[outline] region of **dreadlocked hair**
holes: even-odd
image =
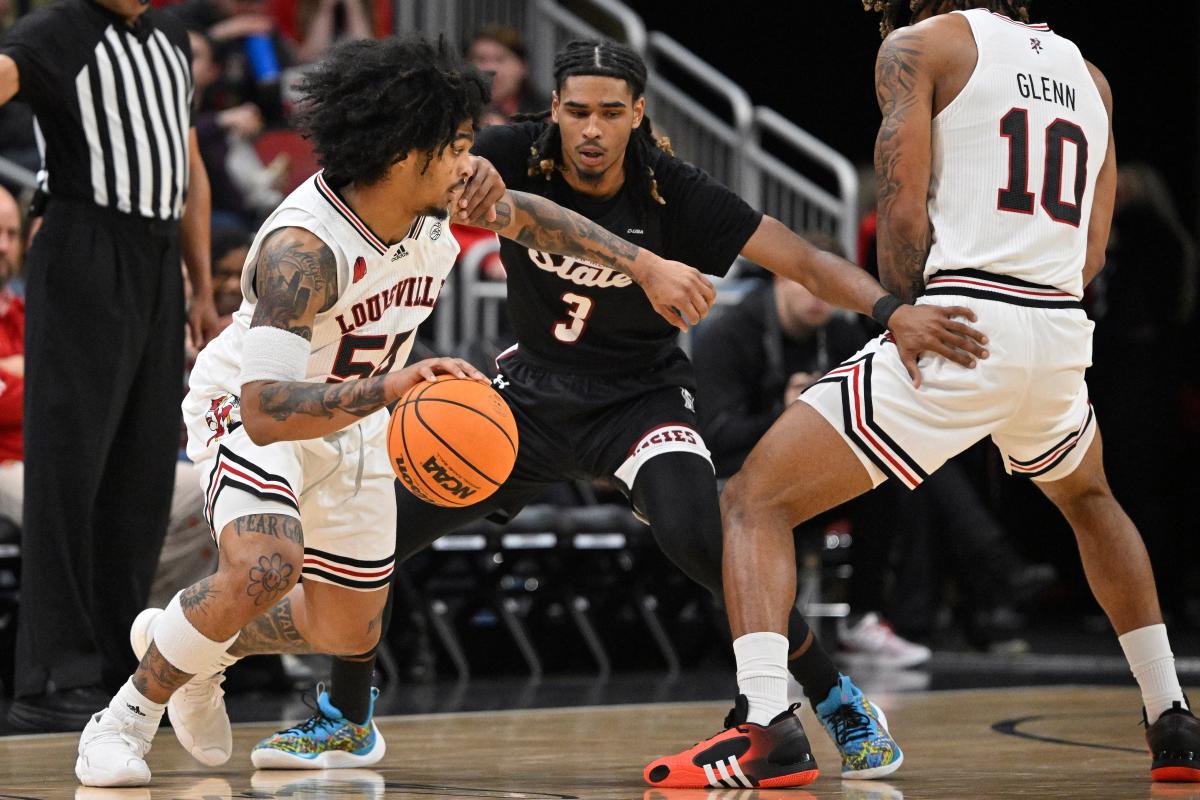
[[[1022,22],[1029,22],[1028,6],[1031,0],[861,0],[865,11],[883,14],[880,23],[881,38],[885,38],[894,30],[909,24],[910,20],[931,6],[939,6],[948,1],[953,10],[968,10],[974,8],[986,8]]]
[[[621,79],[629,85],[635,101],[644,95],[647,78],[647,69],[640,55],[630,47],[614,42],[598,40],[573,40],[556,54],[554,62],[555,86],[561,92],[565,79],[576,76],[597,76]],[[655,205],[665,205],[666,201],[659,193],[654,171],[650,164],[653,151],[657,149],[668,155],[675,155],[668,137],[655,138],[649,116],[643,115],[642,121],[631,137],[625,153],[626,174],[644,184],[644,192],[635,193],[634,197],[649,198]],[[557,124],[551,122],[531,147],[527,172],[531,177],[542,176],[548,183],[561,166],[560,162],[562,147],[561,132]],[[541,120],[549,117],[550,110],[513,116],[513,121]]]
[[[424,154],[422,174],[436,155],[454,140],[460,124],[469,119],[474,127],[490,97],[490,85],[484,74],[465,64],[440,40],[436,45],[416,37],[392,37],[387,39],[354,41],[337,45],[298,85],[302,97],[299,127],[312,142],[327,181],[336,187],[353,182],[368,185],[382,179],[393,166],[413,150]]]

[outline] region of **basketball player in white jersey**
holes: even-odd
[[[1023,0],[868,0],[866,7],[885,12],[883,42],[876,65],[877,94],[883,117],[876,148],[881,282],[897,296],[880,299],[873,316],[883,325],[901,301],[969,307],[990,342],[970,369],[933,355],[914,362],[886,333],[807,390],[760,442],[722,496],[726,599],[737,659],[739,690],[748,700],[747,722],[647,768],[649,782],[704,785],[728,775],[760,786],[760,773],[777,786],[803,782],[774,770],[786,742],[787,617],[796,593],[792,527],[891,478],[913,488],[949,458],[989,435],[998,447],[1010,474],[1031,477],[1073,526],[1090,586],[1114,627],[1142,692],[1153,781],[1200,781],[1200,727],[1180,689],[1146,552],[1137,530],[1111,494],[1104,475],[1100,432],[1084,383],[1093,326],[1079,304],[1085,286],[1102,268],[1114,201],[1116,168],[1108,83],[1072,43],[1041,24],[1028,24]],[[896,27],[902,12],[911,11],[910,26]]]
[[[324,169],[293,192],[261,227],[249,252],[241,284],[245,300],[228,328],[199,356],[183,406],[189,436],[188,450],[204,485],[207,518],[220,546],[219,571],[178,593],[165,610],[149,609],[137,617],[130,639],[142,663],[107,708],[94,715],[82,734],[75,774],[91,786],[143,785],[151,779],[145,756],[168,700],[174,729],[185,749],[208,766],[228,761],[233,743],[220,687],[224,668],[245,655],[274,652],[370,653],[377,642],[395,551],[396,508],[386,443],[387,406],[420,380],[442,375],[488,380],[458,359],[432,359],[404,368],[417,326],[430,314],[459,250],[445,217],[477,170],[491,167],[469,155],[475,126],[489,95],[485,78],[445,51],[415,38],[359,41],[337,49],[303,81],[305,121]],[[492,187],[472,186],[470,194],[495,208],[475,221],[527,246],[608,265],[639,282],[656,308],[680,328],[703,318],[714,298],[713,286],[694,269],[653,255],[541,197],[506,191],[491,170]]]

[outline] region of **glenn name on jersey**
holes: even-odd
[[[1097,87],[1076,44],[1053,33],[1046,25],[1026,25],[983,9],[961,12],[970,24],[978,52],[976,68],[960,94],[933,119],[929,214],[934,234],[925,272],[927,281],[937,271],[972,268],[1057,288],[1077,298],[1082,296],[1082,274],[1088,226],[1095,186],[1087,177],[1098,175],[1107,150],[1109,120]]]
[[[188,384],[195,396],[240,395],[241,347],[255,309],[255,266],[262,244],[272,232],[289,226],[309,230],[329,247],[337,262],[338,298],[333,307],[317,315],[312,328],[311,348],[305,380],[312,382],[334,382],[382,374],[403,367],[411,349],[417,327],[430,315],[460,249],[445,220],[418,216],[402,241],[389,245],[378,237],[318,173],[292,192],[262,225],[249,251],[241,280],[243,301],[230,326],[200,353]]]
[[[565,367],[574,372],[627,374],[660,361],[674,350],[676,329],[656,313],[643,292],[630,278],[602,265],[544,253],[501,238],[501,258],[507,272],[508,313],[524,359],[550,367]],[[495,165],[509,189],[540,194],[586,217],[620,237],[665,258],[681,261],[711,275],[724,275],[761,220],[761,214],[696,167],[655,150],[650,161],[665,206],[652,201],[640,180],[629,179],[613,197],[596,201],[571,189],[557,172],[548,183],[542,175],[528,176],[527,162],[533,142],[544,132],[546,121],[487,127],[480,131],[472,151]]]

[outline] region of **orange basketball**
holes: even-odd
[[[469,506],[492,495],[508,477],[515,463],[518,445],[517,427],[511,411],[500,395],[488,385],[472,380],[440,376],[438,380],[421,382],[408,391],[393,410],[388,429],[388,445],[391,464],[401,483],[418,498],[435,505],[447,507]]]

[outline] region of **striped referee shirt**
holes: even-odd
[[[188,186],[188,159],[193,89],[190,45],[185,31],[175,19],[149,8],[132,27],[123,18],[90,0],[66,0],[25,15],[0,42],[0,52],[13,58],[19,70],[20,90],[15,98],[30,103],[35,113],[35,134],[43,157],[39,184],[51,197],[84,201],[123,212],[161,220],[178,220],[182,214]]]

